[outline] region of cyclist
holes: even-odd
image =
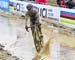
[[[25,16],[26,16],[26,19],[25,19],[26,20],[26,25],[25,26],[26,31],[28,31],[28,26],[27,26],[28,17],[30,17],[30,27],[31,27],[32,34],[34,36],[34,27],[32,27],[36,25],[36,28],[38,28],[39,32],[40,32],[40,38],[43,38],[43,36],[42,36],[42,32],[41,32],[41,25],[39,20],[39,15],[37,11],[33,9],[33,5],[32,4],[28,4],[26,7],[28,11],[27,11]],[[34,38],[34,37],[33,37]],[[35,40],[35,39],[34,39]],[[35,41],[34,41],[35,42]],[[42,47],[43,47],[43,46]],[[39,52],[39,51],[38,52]]]

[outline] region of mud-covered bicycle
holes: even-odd
[[[43,38],[40,26],[40,24],[37,24],[33,25],[27,28],[31,28],[32,32],[32,34],[34,41],[35,47],[37,52],[39,53],[40,51],[43,47]]]

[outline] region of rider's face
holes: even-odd
[[[28,9],[28,11],[32,11],[32,7],[31,9]]]
[[[32,9],[27,9],[29,11]]]

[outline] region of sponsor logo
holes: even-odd
[[[20,11],[20,3],[15,3],[14,6],[14,10],[19,11]]]
[[[46,17],[47,17],[47,9],[45,8],[38,8],[37,6],[33,6],[33,9],[37,11],[39,11],[37,12],[41,15],[39,16]]]
[[[23,13],[25,13],[25,6],[22,2],[20,5],[20,11]]]

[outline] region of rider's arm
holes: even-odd
[[[26,12],[25,19],[25,27],[26,31],[30,32],[28,30],[28,19],[29,17],[27,13]]]
[[[36,16],[37,20],[36,18],[36,23],[41,24],[41,20],[39,14],[37,12]]]
[[[27,26],[29,15],[28,17],[28,13],[26,13],[25,16],[25,26]]]

